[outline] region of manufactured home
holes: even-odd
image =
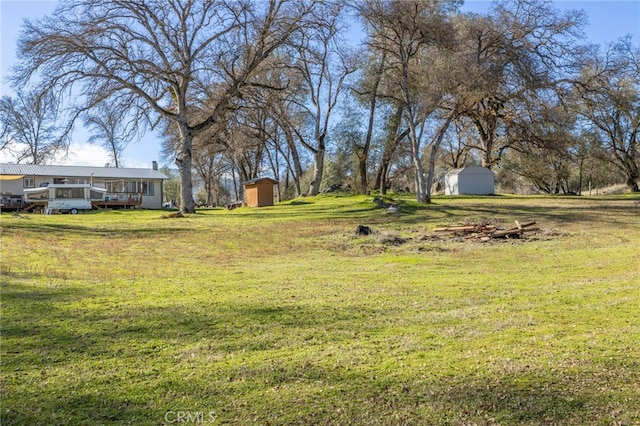
[[[97,207],[124,208],[132,208],[136,207],[152,209],[162,209],[163,193],[163,182],[168,178],[157,169],[157,163],[153,162],[151,168],[127,168],[72,166],[34,165],[0,163],[0,207],[4,210],[24,208],[28,206],[33,207],[34,203],[29,204],[27,198],[31,199],[39,194],[42,196],[46,192],[47,200],[56,198],[49,198],[51,193],[41,188],[51,187],[62,190],[66,184],[68,189],[74,191],[70,185],[81,185],[74,190],[78,196],[81,187],[84,192],[88,188],[93,188],[94,193],[88,192],[85,198]],[[104,192],[103,196],[99,201],[92,198],[99,192]]]

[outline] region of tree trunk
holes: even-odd
[[[360,176],[359,193],[364,194],[368,192],[367,169],[367,154],[364,153],[358,157],[358,167]]]
[[[117,168],[121,167],[120,166],[119,156],[117,150],[116,151],[116,146],[114,142],[111,142],[112,155],[114,160],[115,166]]]
[[[482,155],[481,156],[482,166],[490,169],[495,165],[496,161],[493,157],[493,153],[497,123],[497,119],[494,117],[486,118],[488,117],[471,117],[477,130],[480,138]]]
[[[380,189],[379,190],[382,195],[386,194],[387,188],[387,179],[390,162],[390,159],[385,161],[384,155],[376,178],[376,182],[375,186]]]
[[[314,171],[308,194],[309,196],[313,196],[318,195],[320,191],[320,187],[323,176],[324,163],[325,149],[323,145],[316,150],[314,154]]]
[[[293,165],[292,173],[297,196],[302,196],[302,190],[300,182],[300,179],[303,173],[300,159],[298,151],[293,137],[290,132],[285,132],[285,136],[289,149],[289,151]]]
[[[421,161],[420,157],[419,152],[414,152],[414,149],[419,149],[419,147],[415,147],[414,144],[415,142],[412,141],[412,157],[415,171],[416,189],[416,200],[421,203],[426,203],[430,201],[427,198],[426,185],[426,181],[424,175],[424,168]]]
[[[206,195],[205,204],[208,206],[213,206],[215,202],[214,200],[215,198],[214,193],[216,185],[216,178],[210,173],[208,177],[208,184],[206,188]]]
[[[403,104],[399,102],[393,116],[391,118],[387,128],[387,136],[379,170],[376,179],[375,187],[380,189],[381,194],[386,194],[387,186],[388,188],[387,180],[391,162],[395,151],[398,145],[405,135],[404,134],[400,135],[398,133],[400,127],[403,110]]]
[[[637,131],[634,131],[630,136],[629,147],[626,153],[625,158],[624,166],[626,177],[626,185],[635,193],[640,191],[638,180],[640,177],[640,169],[638,165],[636,153],[637,153]]]
[[[412,107],[407,107],[406,111],[407,113],[406,117],[409,128],[409,138],[411,155],[415,176],[414,175],[415,182],[416,200],[421,203],[427,203],[426,183],[424,173],[424,168],[421,160],[420,149],[420,141],[422,134],[418,135],[418,130],[415,123],[415,115]]]
[[[177,151],[175,162],[178,168],[180,180],[180,194],[181,198],[180,213],[194,213],[195,209],[193,197],[192,178],[192,151],[193,133],[185,123],[181,123],[179,128],[181,140],[180,145]]]
[[[431,195],[433,183],[435,172],[435,163],[438,149],[441,144],[443,137],[449,126],[454,117],[454,113],[451,113],[435,135],[435,138],[432,144],[429,162],[429,167],[427,180],[426,185],[426,197],[427,203],[431,203]]]
[[[582,195],[583,177],[584,157],[582,154],[580,157],[579,165],[579,169],[578,186],[577,193],[578,195]]]
[[[371,92],[369,111],[369,117],[365,143],[361,153],[358,155],[360,180],[360,185],[359,192],[365,195],[368,191],[367,166],[367,161],[372,139],[374,124],[375,113],[376,109],[378,88],[383,75],[386,59],[386,51],[383,51],[379,67],[376,71],[376,77]]]
[[[415,174],[414,178],[416,187],[416,200],[421,203],[427,203],[426,183],[424,173],[424,168],[422,164],[420,153],[420,141],[417,134],[417,130],[413,121],[414,118],[410,113],[407,119],[410,129],[409,136],[411,151],[412,162],[414,167]]]
[[[638,179],[639,177],[637,173],[635,175],[633,174],[628,174],[626,181],[626,185],[630,188],[632,192],[637,193],[635,192],[640,192],[640,189],[638,183]]]

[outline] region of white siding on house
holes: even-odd
[[[153,181],[154,187],[153,195],[142,195],[142,202],[141,207],[144,208],[156,209],[162,207],[162,185],[160,180],[155,180],[157,181]]]

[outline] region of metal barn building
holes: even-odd
[[[448,172],[445,176],[445,195],[487,195],[495,193],[495,182],[493,173],[488,168],[482,167],[465,167],[463,168],[455,169]]]

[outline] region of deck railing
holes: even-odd
[[[108,203],[124,203],[133,204],[138,203],[138,204],[142,202],[142,193],[138,192],[107,192],[105,195],[104,201]]]
[[[25,207],[24,197],[20,195],[4,194],[0,194],[0,209],[11,210],[18,210]]]

